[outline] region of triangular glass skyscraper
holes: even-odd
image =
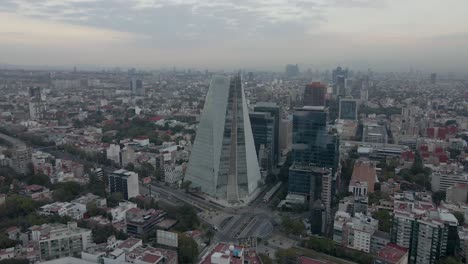
[[[247,105],[240,75],[231,77],[217,76],[212,79],[201,117],[186,174],[184,179],[191,181],[193,187],[199,187],[201,191],[217,199],[222,203],[230,205],[242,205],[248,202],[255,191],[261,178],[251,127]]]

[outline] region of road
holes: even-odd
[[[216,226],[217,231],[213,239],[214,241],[227,242],[237,242],[237,238],[255,236],[264,238],[270,236],[274,230],[274,223],[278,221],[278,216],[265,205],[262,200],[263,196],[259,195],[256,200],[253,201],[249,207],[237,208],[227,208],[213,203],[209,201],[185,192],[184,190],[176,189],[171,187],[154,184],[151,184],[152,193],[158,193],[160,198],[175,200],[191,205],[203,211],[215,212],[224,216],[223,226]],[[214,226],[209,219],[201,219],[212,226]],[[140,190],[146,190],[147,186],[141,186]]]

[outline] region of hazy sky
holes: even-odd
[[[468,71],[468,0],[236,0],[0,0],[0,63],[8,64],[59,65],[116,65],[142,67],[161,67],[184,66],[202,68],[243,68],[280,69],[287,63],[309,64],[313,69],[342,65],[364,69],[370,67],[377,69],[400,69],[405,71],[411,67],[445,71],[461,68]]]

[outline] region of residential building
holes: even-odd
[[[87,211],[86,204],[78,204],[66,202],[56,202],[51,204],[47,204],[43,206],[38,209],[38,213],[44,215],[68,216],[75,220],[81,220],[86,212]]]
[[[52,192],[47,188],[43,186],[37,185],[27,185],[19,192],[20,194],[30,198],[37,201],[40,200],[44,200],[51,199],[52,197]]]
[[[261,178],[250,121],[248,114],[248,110],[240,75],[237,75],[231,78],[221,76],[213,78],[206,99],[203,112],[201,117],[186,174],[184,179],[192,181],[192,187],[197,187],[216,201],[227,206],[238,205],[245,205],[252,199]]]
[[[110,160],[116,164],[120,165],[121,162],[120,157],[120,145],[116,144],[110,144],[108,148],[106,150],[106,158]]]
[[[110,193],[115,193],[117,192],[122,193],[124,199],[127,200],[131,198],[135,197],[139,195],[139,189],[138,174],[134,172],[129,171],[122,169],[113,172],[108,174],[108,181],[109,189]]]
[[[144,96],[145,94],[145,89],[143,85],[143,81],[134,77],[132,77],[129,84],[129,89],[132,94],[138,96]]]
[[[27,146],[23,144],[18,144],[13,147],[12,151],[11,166],[14,171],[20,174],[27,174],[29,171],[29,165],[31,161],[32,155],[31,149]]]
[[[372,217],[368,216],[358,213],[351,219],[351,221],[346,224],[346,230],[348,231],[347,238],[348,236],[347,246],[370,254],[371,244],[371,239],[374,234],[378,228],[378,220],[372,218]]]
[[[413,228],[411,243],[409,250],[409,264],[432,264],[437,263],[438,260],[448,255],[454,255],[457,248],[457,230],[458,222],[454,215],[439,209],[438,211],[432,211],[426,219],[417,220]]]
[[[446,189],[446,201],[450,203],[457,203],[461,204],[466,203],[468,202],[468,183],[456,183],[455,185],[451,186]]]
[[[41,260],[46,260],[71,256],[79,254],[90,246],[92,239],[91,230],[77,227],[76,222],[70,222],[66,225],[60,224],[45,224],[41,226],[34,226],[30,227],[31,239],[39,244]]]
[[[432,191],[436,192],[437,191],[446,191],[450,187],[456,184],[468,184],[468,174],[464,172],[461,168],[456,168],[453,166],[448,165],[444,166],[435,167],[431,176],[431,183]]]
[[[253,248],[247,248],[237,245],[232,245],[221,243],[219,243],[209,252],[204,255],[199,263],[202,264],[228,264],[261,263],[260,257]]]
[[[378,231],[375,231],[371,238],[371,252],[372,254],[376,254],[382,250],[384,248],[390,243],[390,234],[382,231],[376,230]]]

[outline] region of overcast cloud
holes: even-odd
[[[359,68],[392,69],[406,70],[412,66],[432,70],[468,70],[468,1],[464,0],[240,0],[29,0],[0,0],[0,63],[10,64],[61,65],[85,64],[110,66],[115,65],[155,68],[177,66],[204,68],[245,68],[280,69],[287,63],[298,63],[317,68],[331,67],[338,64]]]

